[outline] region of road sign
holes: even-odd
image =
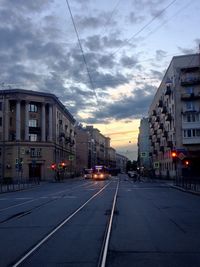
[[[70,161],[74,160],[74,155],[69,155],[69,159]]]
[[[160,164],[158,163],[160,162],[154,162],[154,168],[157,169],[158,169]]]
[[[147,156],[147,153],[145,152],[141,152],[140,156],[143,158]]]
[[[181,160],[182,160],[187,156],[185,154],[181,152],[181,153],[178,154],[178,158]]]

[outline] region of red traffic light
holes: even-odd
[[[51,163],[51,168],[52,170],[56,170],[56,164],[54,162],[52,165]]]
[[[177,152],[176,151],[172,151],[171,154],[172,158],[176,158],[177,156]]]

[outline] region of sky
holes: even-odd
[[[156,91],[173,56],[199,52],[200,35],[198,26],[200,22],[200,0],[128,0],[124,1],[120,0],[36,0],[32,1],[24,0],[0,0],[0,80],[1,88],[19,88],[54,93],[72,114],[78,123],[85,125],[92,125],[100,130],[103,135],[111,137],[111,145],[118,152],[133,160],[137,160],[137,138],[140,119],[148,115],[148,110]]]

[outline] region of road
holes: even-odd
[[[133,182],[124,174],[105,181],[95,181],[80,179],[69,180],[61,183],[49,183],[24,191],[0,194],[0,266],[60,266],[85,267],[102,266],[112,267],[116,266],[129,267],[200,267],[200,197],[172,188],[168,184],[159,182]],[[106,249],[107,240],[108,244]]]

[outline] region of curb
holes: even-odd
[[[199,196],[200,196],[200,192],[195,191],[191,190],[188,190],[184,188],[177,186],[169,184],[168,183],[169,186],[180,191],[187,193],[193,194]]]

